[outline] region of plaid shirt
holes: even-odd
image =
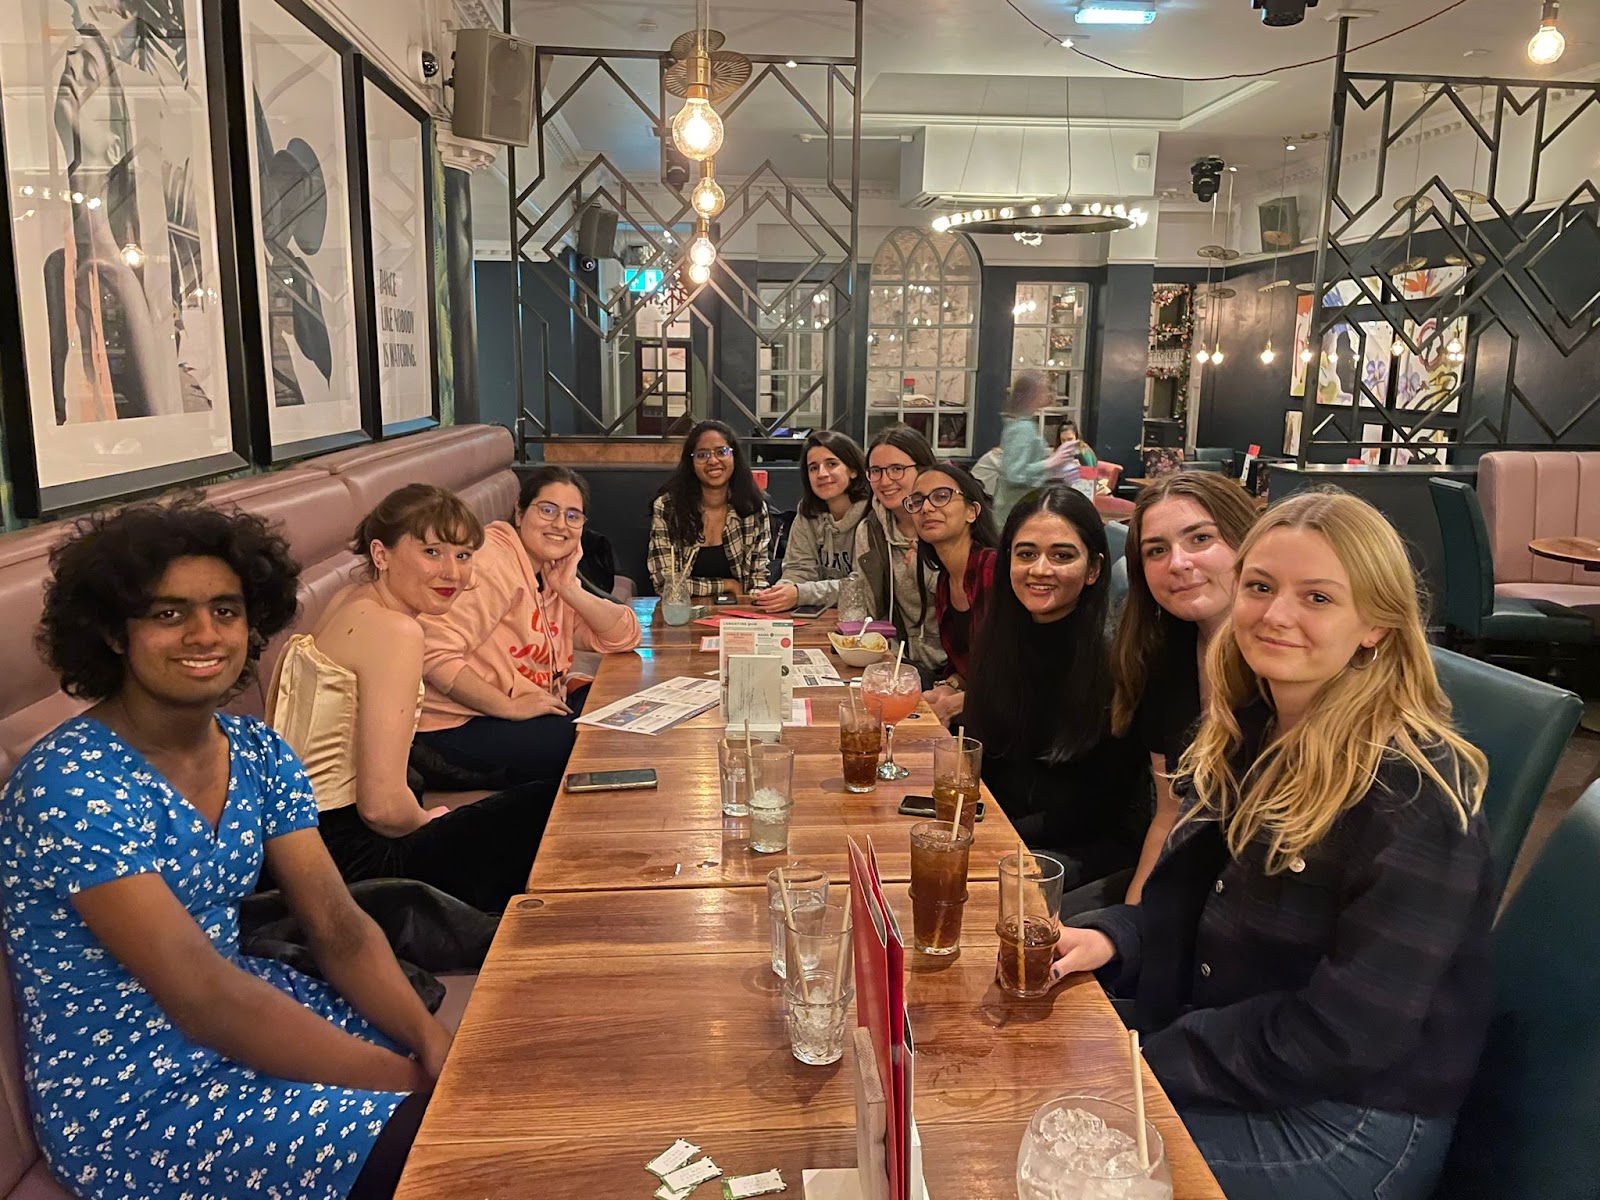
[[[727,514],[722,543],[735,578],[748,594],[769,586],[770,523],[765,508],[749,516],[743,516],[730,507]],[[647,562],[651,579],[659,593],[670,576],[686,569],[704,542],[703,536],[695,545],[681,545],[673,539],[665,513],[666,496],[660,495],[653,502]],[[719,580],[690,577],[691,594],[695,596],[716,595],[722,588]]]
[[[1134,995],[1148,1061],[1174,1103],[1270,1111],[1330,1100],[1425,1117],[1455,1115],[1474,1073],[1493,1001],[1489,934],[1495,907],[1486,826],[1480,814],[1463,833],[1447,796],[1402,759],[1385,759],[1368,794],[1340,817],[1327,837],[1281,875],[1265,874],[1265,847],[1257,843],[1232,860],[1216,821],[1186,822],[1176,829],[1144,890],[1143,903],[1085,914],[1070,923],[1098,929],[1114,941],[1118,955],[1100,974],[1113,990]],[[1267,708],[1260,704],[1241,714],[1248,746],[1258,746]],[[1447,780],[1453,764],[1442,750],[1433,761]]]

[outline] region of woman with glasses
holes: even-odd
[[[990,601],[980,654],[973,656],[964,714],[968,733],[983,743],[982,777],[1029,847],[1052,854],[1066,865],[1065,885],[1071,889],[1131,868],[1136,861],[1149,815],[1150,779],[1138,743],[1108,734],[1112,682],[1106,621],[1109,605],[1110,565],[1104,524],[1090,501],[1074,489],[1055,484],[1023,499],[1011,512],[1000,541],[997,579]]]
[[[276,668],[267,703],[267,719],[302,760],[314,791],[321,839],[346,882],[388,878],[418,879],[486,912],[499,913],[511,897],[523,891],[555,794],[549,784],[514,787],[457,808],[423,808],[408,783],[408,758],[424,695],[424,620],[447,613],[470,590],[475,556],[485,539],[478,516],[451,492],[428,484],[410,484],[389,494],[360,522],[351,545],[362,561],[357,580],[333,596],[311,632],[290,638]]]
[[[988,505],[988,497],[968,472],[955,464],[943,463],[920,471],[914,490],[902,503],[913,516],[920,541],[918,564],[919,587],[926,592],[927,571],[935,572],[934,613],[947,668],[924,697],[939,718],[947,724],[964,709],[964,689],[972,646],[982,622],[993,586],[999,538]]]
[[[830,607],[838,602],[842,580],[852,572],[855,534],[867,512],[871,493],[862,449],[848,435],[830,430],[816,430],[807,437],[802,450],[802,496],[790,533],[779,582],[755,596],[756,605],[765,612],[782,612],[803,604]]]
[[[874,617],[894,623],[898,638],[906,645],[905,660],[917,668],[926,688],[943,673],[947,661],[939,639],[932,595],[926,589],[926,578],[918,571],[918,539],[915,520],[902,503],[914,488],[917,472],[936,463],[932,449],[920,433],[906,425],[895,425],[874,435],[867,452],[867,478],[873,497],[868,515],[857,528],[855,542],[855,577],[861,581],[870,597]]]
[[[575,716],[581,712],[588,687],[569,691],[567,681],[575,647],[607,653],[633,650],[641,641],[641,627],[631,607],[586,591],[578,573],[589,492],[586,480],[568,468],[546,463],[524,477],[513,523],[493,522],[486,527],[483,547],[474,557],[473,583],[444,614],[424,617],[427,694],[417,740],[458,770],[483,776],[487,786],[559,781],[576,738]]]
[[[740,592],[752,595],[767,588],[770,529],[765,502],[732,429],[721,421],[707,420],[695,425],[684,440],[678,465],[653,501],[648,554],[649,575],[658,592],[665,592],[668,582],[687,577],[692,595],[701,596]]]

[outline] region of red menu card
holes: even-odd
[[[858,1024],[870,1032],[877,1068],[889,1100],[886,1118],[886,1159],[889,1169],[890,1195],[896,1200],[908,1200],[910,1190],[911,1052],[905,1002],[904,947],[892,909],[885,900],[870,838],[865,855],[853,838],[849,840],[854,955]]]

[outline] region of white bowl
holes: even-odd
[[[835,651],[843,662],[853,667],[864,667],[891,657],[895,648],[891,642],[885,650],[877,651],[843,645],[841,636],[830,632],[829,637]]]

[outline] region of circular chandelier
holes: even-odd
[[[957,229],[967,233],[990,233],[1022,235],[1090,234],[1121,231],[1145,226],[1150,214],[1141,207],[1106,201],[1074,202],[1059,201],[1032,203],[977,209],[940,216],[932,221],[933,231],[942,233]]]

